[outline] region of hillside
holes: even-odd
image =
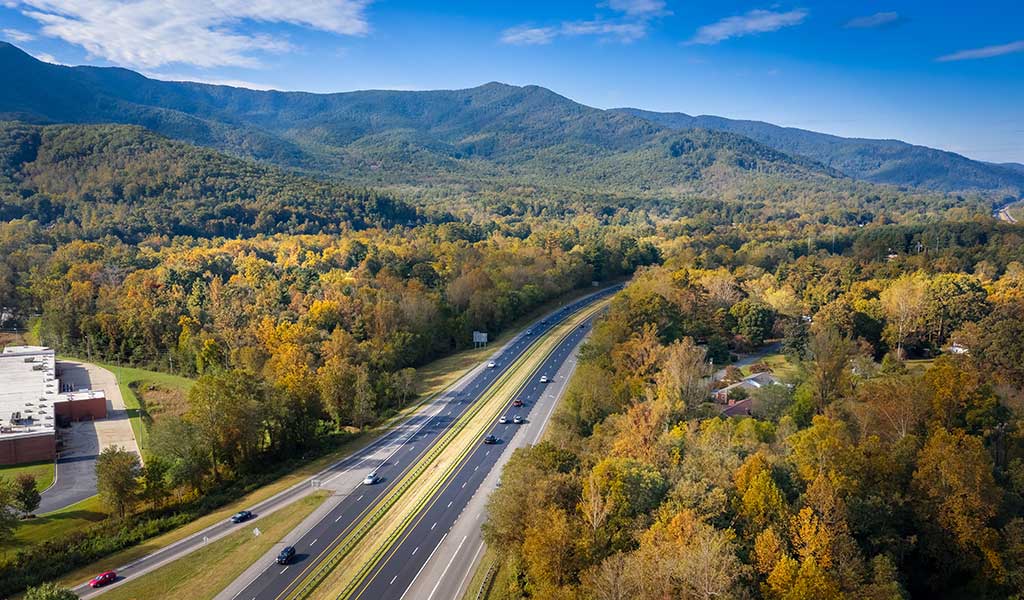
[[[375,192],[357,190],[304,177],[168,139],[138,127],[118,125],[69,125],[39,126],[0,121],[0,220],[30,218],[52,226],[69,229],[68,235],[94,237],[110,234],[126,239],[136,239],[150,235],[245,236],[257,233],[317,233],[410,223],[420,219],[415,209]]]
[[[837,173],[804,158],[794,158],[740,136],[711,132],[676,132],[641,118],[589,108],[538,86],[520,87],[491,83],[473,89],[423,92],[370,91],[330,94],[260,91],[220,86],[152,80],[125,69],[57,66],[39,61],[8,44],[0,44],[0,118],[40,123],[132,123],[173,138],[288,167],[328,173],[367,185],[471,186],[513,183],[537,187],[637,194],[679,194],[717,189],[732,182],[748,183],[768,177],[798,180],[831,181]]]
[[[913,186],[939,191],[982,190],[1024,194],[1024,166],[1012,164],[1000,165],[971,160],[955,153],[909,144],[901,141],[846,138],[799,129],[782,127],[759,121],[733,120],[715,116],[692,116],[682,113],[662,113],[630,108],[609,111],[617,114],[641,117],[653,123],[676,130],[699,128],[729,132],[754,139],[781,152],[810,159],[831,167],[848,176],[865,181],[903,186]]]

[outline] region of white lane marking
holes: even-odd
[[[451,500],[447,505],[447,508],[451,508],[451,507],[453,503]]]
[[[464,488],[466,487],[466,482],[464,482],[461,487]]]
[[[397,573],[388,584],[390,585],[394,584],[394,583],[397,578]]]
[[[288,570],[289,566],[286,566],[280,573],[280,574],[284,574],[284,572]]]
[[[439,586],[444,579],[446,574],[451,566],[466,540],[469,536],[464,536],[452,556],[430,593],[427,600],[431,600],[436,592]]]
[[[318,538],[315,538],[310,544],[311,548],[318,540]]]
[[[342,519],[343,515],[340,515],[335,519],[335,523],[336,523]]]
[[[431,531],[436,527],[437,523],[438,522],[434,522],[431,527],[430,529]]]
[[[437,545],[420,568],[401,597],[400,600],[404,600],[409,591],[422,572],[430,562],[432,558],[447,537],[448,533],[446,532],[439,541]]]
[[[467,578],[474,572],[474,569],[468,569],[462,580],[459,585],[458,589],[461,590],[465,586]],[[478,557],[484,546],[483,542],[481,542],[476,552],[470,562],[469,565],[475,564]]]
[[[357,498],[356,502],[361,501],[364,496],[365,495],[361,495]]]
[[[413,551],[411,555],[415,556],[414,555],[418,552],[419,547],[417,546]]]

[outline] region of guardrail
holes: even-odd
[[[317,566],[315,571],[309,576],[291,593],[286,596],[290,600],[304,600],[311,594],[366,535],[403,496],[435,460],[483,409],[496,392],[513,375],[520,365],[531,357],[547,334],[537,338],[509,367],[490,387],[483,397],[477,400],[442,437],[403,478],[376,509],[362,520],[355,530],[351,532],[341,546],[332,551],[331,556]],[[465,451],[434,487],[435,491],[440,486],[464,457]],[[367,568],[365,564],[353,581],[358,583]],[[352,582],[340,597],[344,597],[351,593]],[[392,534],[384,548],[388,547],[396,534]],[[369,565],[375,564],[380,552],[375,555]],[[398,529],[399,533],[405,529],[408,519]],[[419,505],[409,518],[410,520],[419,510]],[[557,344],[547,353],[549,354],[557,348]],[[585,311],[587,307],[583,307],[577,313]],[[525,386],[529,379],[519,387]],[[555,331],[554,326],[548,333]],[[433,489],[427,499],[433,494]]]
[[[484,576],[475,598],[477,600],[481,600],[486,596],[496,572],[496,562],[491,562]]]

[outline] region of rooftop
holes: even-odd
[[[0,433],[3,437],[35,435],[54,432],[54,402],[60,399],[59,383],[56,373],[55,353],[53,349],[35,346],[8,346],[0,354]]]

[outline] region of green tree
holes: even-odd
[[[736,331],[749,341],[755,347],[763,345],[765,339],[770,337],[775,321],[775,312],[767,305],[750,299],[746,299],[734,304],[728,312],[736,319]]]
[[[937,344],[945,343],[949,334],[968,322],[978,321],[988,313],[987,291],[974,276],[956,273],[948,273],[936,276],[928,285],[924,301],[925,319],[931,333],[932,341]]]
[[[19,516],[16,507],[17,502],[16,498],[17,494],[17,489],[14,483],[3,477],[0,477],[0,539],[4,539],[12,536],[19,523]]]
[[[123,519],[138,499],[139,484],[138,479],[141,474],[141,465],[138,455],[134,453],[114,445],[103,450],[98,457],[96,463],[97,490],[105,503],[112,508],[118,517]]]
[[[78,596],[70,590],[56,583],[48,582],[40,585],[28,588],[25,593],[24,600],[77,600]]]
[[[37,482],[33,475],[26,473],[22,473],[15,479],[15,502],[17,507],[24,512],[31,514],[38,508],[41,501],[41,495],[37,488]]]

